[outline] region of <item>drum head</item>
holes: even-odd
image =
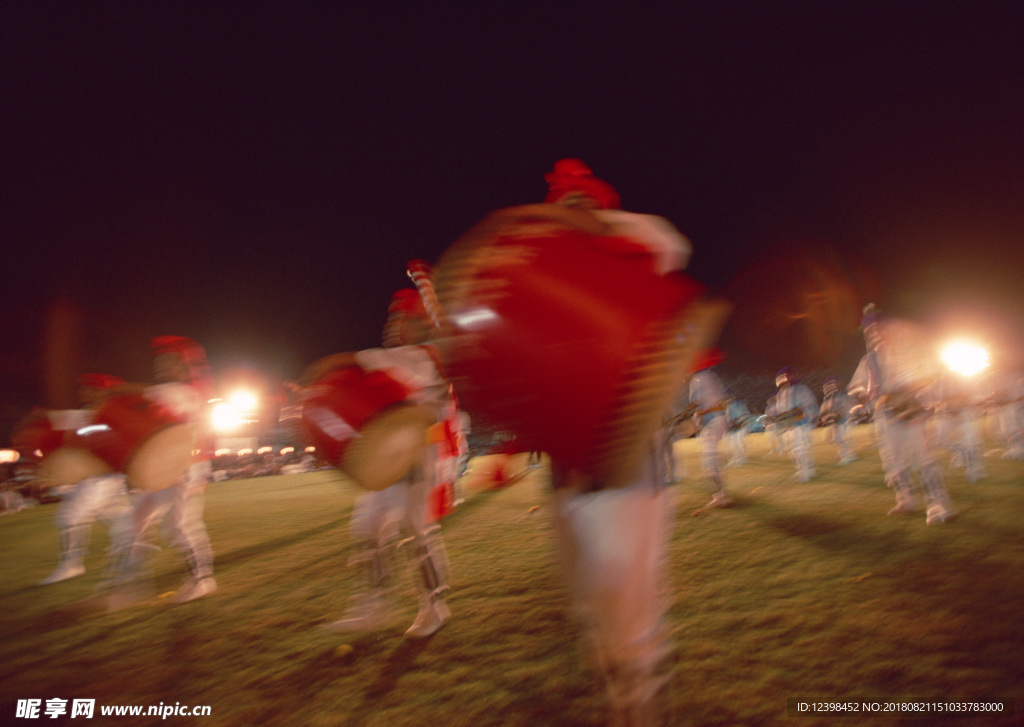
[[[60,447],[49,454],[41,461],[38,467],[38,473],[40,477],[54,480],[62,485],[73,485],[87,478],[109,473],[113,471],[111,467],[101,459],[87,450],[73,447]]]
[[[130,456],[125,470],[130,486],[149,491],[161,490],[171,486],[181,477],[192,463],[193,433],[192,426],[182,424],[166,427],[147,438]]]
[[[415,405],[401,405],[387,410],[376,416],[360,431],[358,436],[345,451],[338,467],[365,489],[377,491],[382,490],[406,478],[410,470],[420,459],[426,446],[427,431],[434,418],[428,407]]]

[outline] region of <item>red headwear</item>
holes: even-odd
[[[188,367],[190,383],[198,389],[205,400],[212,398],[215,392],[215,388],[211,370],[207,360],[204,348],[197,342],[187,337],[167,335],[151,338],[151,348],[154,356],[169,354],[179,356]]]
[[[722,363],[726,359],[724,354],[717,346],[704,350],[699,354],[692,368],[693,373],[707,369]]]
[[[544,177],[549,186],[549,191],[545,199],[545,203],[555,203],[568,194],[575,192],[583,193],[594,199],[601,209],[621,209],[620,195],[611,185],[594,176],[590,168],[578,158],[559,159],[555,164],[553,170]]]
[[[80,387],[85,388],[105,389],[112,388],[127,383],[119,377],[111,375],[92,373],[87,373],[79,376],[78,382]]]
[[[399,313],[426,316],[426,312],[422,298],[418,291],[408,288],[404,288],[397,291],[392,298],[388,308],[388,313]]]

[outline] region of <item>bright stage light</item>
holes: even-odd
[[[213,407],[211,416],[214,429],[221,432],[229,432],[237,429],[246,422],[231,405],[221,402]]]
[[[259,406],[259,401],[257,395],[251,391],[247,390],[237,390],[230,395],[228,402],[235,411],[242,415],[251,415],[255,414]]]
[[[13,449],[2,449],[0,452],[0,463],[13,463],[18,461],[20,457],[19,452]]]
[[[967,376],[972,376],[979,373],[989,366],[989,353],[984,347],[972,342],[964,340],[951,341],[941,351],[942,360],[951,371]]]

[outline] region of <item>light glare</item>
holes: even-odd
[[[963,340],[949,342],[942,350],[941,355],[943,361],[951,371],[967,376],[974,376],[989,366],[989,354],[985,348],[977,344]]]

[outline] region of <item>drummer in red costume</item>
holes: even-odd
[[[108,472],[87,477],[76,484],[70,495],[61,501],[56,516],[56,524],[61,546],[60,560],[54,571],[38,584],[47,585],[74,578],[85,573],[85,560],[93,522],[101,519],[108,527],[110,540],[114,542],[121,538],[117,528],[124,527],[124,516],[130,510],[125,475],[120,472]],[[119,377],[101,374],[84,374],[79,377],[79,397],[84,409],[67,412],[50,412],[49,416],[56,430],[72,430],[92,424],[94,412],[90,407],[98,403],[107,392],[126,383]]]
[[[627,486],[603,489],[587,475],[552,461],[556,533],[576,612],[581,619],[591,650],[605,681],[613,725],[652,725],[658,720],[655,698],[664,680],[658,677],[659,664],[669,649],[663,623],[665,586],[663,570],[672,512],[666,486],[668,479],[660,441],[654,441]],[[686,266],[691,251],[690,242],[662,217],[621,211],[618,193],[578,159],[562,159],[545,178],[550,188],[545,202],[586,210],[611,229],[609,235],[620,235],[643,245],[649,251],[654,270],[660,275]]]
[[[383,370],[413,392],[410,399],[431,408],[437,422],[432,429],[431,443],[404,479],[382,490],[365,492],[359,497],[353,510],[350,531],[360,550],[355,559],[360,563],[365,583],[342,618],[324,627],[334,633],[353,633],[379,629],[388,626],[387,585],[392,576],[388,564],[389,533],[395,523],[409,541],[417,566],[417,588],[419,592],[419,610],[413,623],[405,633],[406,638],[426,638],[440,630],[452,617],[447,602],[447,559],[438,528],[427,528],[428,497],[438,484],[438,442],[446,441],[441,432],[451,431],[452,416],[457,421],[458,415],[449,384],[439,375],[434,348],[425,344],[430,335],[423,304],[417,291],[399,290],[392,299],[383,333],[384,348],[359,351],[352,355],[356,364],[366,371]]]
[[[207,405],[214,393],[213,381],[204,348],[192,339],[180,336],[161,336],[151,340],[156,384],[145,388],[145,395],[193,426],[193,461],[186,471],[172,486],[165,489],[140,493],[135,498],[125,541],[117,547],[118,561],[115,565],[113,607],[123,606],[125,597],[131,601],[136,597],[144,569],[146,545],[143,541],[145,532],[154,521],[165,516],[175,544],[186,556],[190,574],[172,597],[173,602],[184,603],[212,593],[218,588],[213,575],[213,553],[203,516],[205,493],[212,474],[212,440],[208,428]]]

